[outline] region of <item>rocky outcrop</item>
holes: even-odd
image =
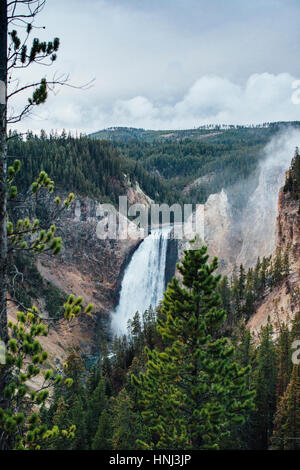
[[[276,238],[277,246],[281,247],[283,251],[284,249],[289,248],[292,268],[296,270],[300,265],[300,224],[299,201],[292,199],[289,193],[285,193],[282,188],[279,193],[278,204],[278,212],[277,223]]]
[[[205,241],[211,254],[219,257],[220,273],[228,275],[232,272],[234,265],[242,265],[247,269],[255,265],[258,257],[269,256],[274,251],[276,244],[276,225],[278,193],[283,182],[284,172],[281,165],[269,165],[268,160],[261,165],[257,186],[248,199],[246,206],[238,209],[232,207],[225,191],[210,196],[205,205]],[[234,195],[236,201],[240,197],[238,193]]]
[[[184,238],[178,242],[179,255],[178,256],[180,260],[183,256],[183,251],[191,247],[189,241],[195,237],[195,233],[191,230],[195,231],[208,247],[208,251],[211,257],[218,256],[219,266],[219,271],[224,275],[230,275],[237,260],[237,256],[242,247],[242,242],[240,230],[234,219],[226,191],[222,190],[220,193],[212,194],[208,197],[207,202],[202,206],[198,206],[192,217],[193,224],[190,217],[184,227]]]
[[[233,217],[232,211],[227,194],[223,189],[220,193],[216,194],[210,195],[204,207],[204,240],[208,247],[208,251],[211,256],[217,256],[219,261],[219,270],[223,275],[230,274],[237,258],[237,254],[241,248],[242,241],[240,237],[240,233]]]
[[[299,202],[292,199],[289,193],[284,193],[282,188],[279,193],[278,204],[278,214],[276,226],[276,245],[283,250],[289,248],[290,260],[290,275],[285,279],[271,292],[264,298],[258,307],[256,312],[249,321],[248,325],[255,335],[258,335],[261,327],[267,323],[269,317],[271,322],[275,328],[275,331],[279,331],[280,323],[290,323],[294,316],[300,309],[300,225]]]
[[[87,317],[83,315],[68,322],[61,320],[52,322],[48,337],[42,340],[51,357],[55,357],[57,363],[61,363],[72,348],[77,347],[87,359],[99,355],[101,342],[110,332],[110,313],[118,301],[120,288],[124,271],[140,241],[135,224],[129,222],[129,236],[124,239],[99,238],[97,229],[99,222],[105,225],[106,219],[99,209],[99,202],[87,197],[78,197],[68,211],[63,211],[55,221],[58,236],[63,236],[63,248],[61,253],[56,257],[43,254],[37,259],[37,267],[43,278],[51,283],[67,294],[83,297],[85,306],[91,302],[94,306],[93,313]],[[128,186],[128,192],[130,203],[150,203],[145,194],[137,187]],[[42,220],[46,221],[49,214],[54,211],[53,198],[47,195],[42,202],[38,217]],[[43,316],[47,317],[48,313],[42,299],[33,300]],[[123,227],[124,219],[116,210],[117,226]],[[11,319],[15,318],[16,307],[12,305],[9,314]],[[63,201],[67,193],[61,190],[58,194]],[[29,205],[28,215],[33,215]]]
[[[193,189],[201,187],[203,185],[207,185],[211,184],[215,181],[217,177],[217,173],[214,173],[212,172],[198,178],[191,183],[184,187],[183,191],[182,189],[183,194],[187,194]]]

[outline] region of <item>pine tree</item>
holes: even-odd
[[[254,281],[254,277],[253,270],[249,268],[246,278],[246,283],[244,296],[245,298],[244,309],[243,307],[244,312],[244,316],[247,321],[252,315],[253,315],[255,310],[254,307],[255,298]]]
[[[141,351],[143,345],[142,344],[142,337],[141,333],[142,331],[142,327],[140,319],[140,315],[139,312],[136,312],[132,320],[129,320],[128,325],[128,329],[129,333],[132,343],[133,351],[136,352]]]
[[[5,365],[0,367],[0,449],[39,449],[39,440],[56,439],[60,434],[70,438],[74,436],[74,426],[61,430],[56,426],[50,429],[42,423],[37,412],[44,404],[49,396],[49,387],[59,383],[71,384],[72,380],[52,369],[42,371],[40,366],[46,362],[48,355],[39,341],[39,336],[47,336],[48,328],[46,322],[42,320],[38,310],[34,305],[24,308],[14,297],[10,297],[20,308],[15,322],[7,322],[7,310],[9,283],[9,267],[13,264],[16,253],[24,252],[37,255],[45,251],[57,255],[61,249],[62,239],[55,236],[56,229],[53,222],[41,225],[39,220],[26,217],[16,221],[15,213],[12,208],[18,194],[15,179],[21,168],[21,160],[15,160],[11,166],[7,166],[7,125],[18,122],[31,111],[34,106],[38,106],[47,100],[48,86],[66,82],[66,79],[48,82],[45,77],[33,83],[21,84],[21,78],[14,76],[14,71],[23,69],[35,63],[50,65],[56,60],[56,53],[59,47],[59,38],[43,43],[35,37],[30,44],[30,37],[34,30],[32,23],[45,4],[45,0],[13,0],[7,3],[3,0],[0,4],[0,85],[1,89],[0,110],[0,343],[6,347]],[[31,194],[36,208],[40,193],[46,192],[50,198],[54,188],[54,182],[45,171],[40,171],[36,180],[31,180],[24,192]],[[82,298],[76,299],[72,294],[63,307],[65,319],[70,320],[82,311]],[[17,95],[28,91],[30,95],[21,110],[8,113],[8,103]],[[71,192],[64,202],[57,198],[50,202],[56,205],[53,215],[70,206],[75,196]],[[40,375],[44,385],[36,392],[31,390],[30,381]],[[16,28],[21,25],[22,33],[20,37]],[[93,307],[89,306],[85,313],[90,312]],[[26,33],[22,35],[25,27]]]
[[[261,280],[260,278],[261,266],[260,258],[258,258],[257,261],[254,271],[253,280],[253,285],[256,298],[261,292]]]
[[[151,431],[151,441],[138,443],[146,448],[185,449],[216,449],[222,447],[222,441],[229,436],[234,426],[243,423],[252,405],[252,394],[247,388],[248,367],[241,368],[233,361],[234,349],[225,337],[216,339],[217,332],[225,319],[225,312],[220,308],[221,300],[216,290],[220,277],[213,274],[217,267],[217,258],[208,264],[207,247],[186,251],[182,264],[178,267],[183,279],[183,288],[175,277],[170,283],[164,297],[162,318],[158,318],[158,332],[169,345],[163,352],[146,350],[148,358],[146,373],[132,379],[140,396],[140,403],[143,410],[142,414]]]
[[[137,449],[136,439],[147,439],[148,435],[147,429],[139,411],[135,409],[134,403],[125,389],[124,388],[113,401],[112,416],[112,425],[113,429],[112,442],[112,446],[114,450],[133,450]]]
[[[283,450],[300,450],[300,366],[294,364],[290,382],[284,395],[281,399],[277,410],[274,422],[274,431],[272,440],[273,448]]]
[[[278,374],[276,390],[277,400],[279,400],[284,394],[290,380],[291,372],[292,368],[291,351],[292,336],[286,324],[281,325],[281,329],[278,340],[278,344],[277,348],[278,352]]]
[[[235,345],[235,360],[242,368],[250,365],[252,369],[250,374],[247,377],[247,384],[248,390],[253,390],[253,368],[255,357],[255,344],[250,329],[246,325],[244,321],[237,328],[233,336],[233,340]],[[252,415],[250,414],[244,423],[232,432],[231,440],[229,443],[230,448],[239,449],[251,449],[251,439],[249,439],[252,433],[253,426],[252,419]]]
[[[239,327],[238,330],[236,345],[235,358],[239,365],[243,367],[250,365],[252,366],[254,360],[255,354],[254,341],[250,329],[246,325],[244,321]],[[250,373],[248,376],[248,380],[250,380]],[[250,385],[249,381],[248,383],[249,387]]]
[[[253,376],[254,386],[256,394],[255,399],[255,410],[252,415],[253,429],[253,436],[254,448],[259,449],[267,449],[273,426],[273,419],[276,408],[276,389],[277,373],[276,352],[272,337],[273,331],[271,324],[269,322],[266,326],[262,327],[260,343],[257,350],[256,364]]]
[[[231,327],[233,326],[234,318],[232,318],[231,299],[231,291],[229,283],[227,276],[224,276],[220,281],[218,286],[218,290],[221,296],[222,304],[222,308],[225,310],[226,314],[226,321]]]
[[[286,277],[288,277],[290,273],[290,244],[288,244],[284,252],[283,259],[283,275]]]
[[[242,309],[242,305],[240,293],[240,288],[241,286],[239,277],[236,272],[236,267],[234,267],[233,273],[231,281],[232,298],[233,304],[234,309],[235,321],[236,322],[242,318],[242,313],[243,315]]]
[[[264,295],[267,286],[268,276],[268,271],[270,264],[271,258],[268,258],[264,257],[261,265],[260,280],[260,295]]]
[[[89,437],[88,441],[91,442],[95,435],[97,431],[98,426],[100,417],[104,410],[108,409],[108,399],[106,395],[106,388],[105,381],[102,376],[99,381],[98,385],[95,389],[90,395],[88,400],[86,413],[87,427]]]
[[[72,381],[68,387],[64,386],[55,386],[54,395],[48,412],[43,413],[43,417],[49,426],[58,426],[59,428],[63,426],[73,426],[75,430],[74,435],[72,439],[65,439],[64,436],[58,436],[50,445],[45,448],[53,450],[88,450],[88,434],[87,409],[88,403],[86,390],[84,386],[83,365],[82,359],[77,350],[72,350],[66,361],[65,366],[69,376]]]
[[[294,157],[291,163],[290,169],[287,176],[284,188],[284,191],[290,193],[293,199],[298,200],[300,197],[300,156],[298,147],[296,147]]]
[[[66,80],[59,81],[55,80],[49,81],[45,78],[35,80],[31,83],[21,84],[21,78],[15,76],[15,72],[39,63],[50,66],[56,59],[60,43],[59,38],[55,38],[51,41],[45,42],[31,36],[34,29],[32,24],[45,5],[45,1],[41,0],[30,1],[22,0],[13,0],[9,2],[0,1],[0,85],[1,89],[0,110],[0,338],[7,345],[8,340],[7,315],[7,274],[9,247],[7,237],[7,217],[8,203],[12,193],[8,191],[11,177],[14,173],[15,168],[7,166],[7,141],[8,125],[17,123],[30,113],[33,107],[43,104],[47,99],[49,85],[66,83]],[[17,96],[22,95],[25,91],[30,94],[19,112],[9,109],[9,103]],[[22,30],[26,29],[26,35],[20,34],[17,30],[18,26]]]
[[[292,342],[294,340],[299,340],[300,336],[300,311],[297,311],[292,321],[291,338]]]
[[[99,418],[98,426],[96,434],[92,442],[92,447],[91,445],[92,450],[112,450],[112,430],[111,415],[108,410],[104,410],[101,414]]]
[[[156,311],[150,306],[143,314],[142,318],[143,322],[143,331],[144,341],[147,346],[152,350],[155,344],[158,340],[158,336],[156,328],[156,322],[157,318]]]
[[[277,248],[273,268],[273,281],[275,286],[282,280],[283,276],[283,264],[282,253],[280,248]]]
[[[239,273],[238,290],[240,299],[243,299],[244,297],[245,287],[246,279],[245,270],[242,264],[240,266]]]

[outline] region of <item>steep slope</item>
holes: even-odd
[[[257,335],[261,326],[267,324],[268,317],[277,330],[281,323],[285,322],[289,324],[295,313],[300,310],[300,224],[299,201],[293,199],[290,193],[286,191],[286,194],[281,187],[278,200],[278,214],[276,228],[276,246],[284,249],[289,246],[290,260],[290,275],[270,293],[264,298],[256,312],[250,320],[247,326]]]
[[[240,266],[242,264],[247,269],[255,266],[258,257],[270,256],[276,248],[276,218],[278,214],[278,194],[284,182],[285,171],[289,167],[292,154],[300,139],[299,131],[291,128],[275,136],[264,149],[263,157],[259,163],[256,176],[231,188],[222,189],[219,193],[209,195],[205,205],[205,242],[208,246],[210,254],[219,258],[220,272],[224,275],[231,275],[234,265]]]
[[[97,226],[99,221],[104,222],[105,218],[98,209],[100,202],[88,197],[77,197],[70,210],[62,213],[56,222],[57,234],[63,238],[63,250],[59,256],[40,255],[36,261],[36,266],[44,281],[48,282],[62,293],[72,294],[83,297],[85,306],[91,302],[94,306],[93,314],[73,319],[70,323],[60,320],[51,321],[51,328],[48,337],[43,340],[45,346],[57,363],[61,363],[65,358],[69,350],[74,347],[78,348],[85,357],[91,359],[99,353],[101,342],[109,335],[110,313],[117,304],[123,273],[132,254],[140,242],[136,237],[120,240],[100,239],[97,235]],[[151,202],[138,186],[128,185],[128,197],[132,203],[138,202],[147,204]],[[31,300],[39,309],[43,316],[51,320],[52,316],[49,312],[43,298],[37,293]],[[47,209],[51,213],[53,201],[51,196],[45,195],[42,206],[45,218]],[[15,319],[16,306],[10,304],[10,318]],[[66,196],[67,192],[58,192],[63,201]],[[121,223],[121,216],[116,212],[118,223]],[[129,223],[131,230],[136,229],[136,225]],[[54,316],[60,315],[59,309]]]

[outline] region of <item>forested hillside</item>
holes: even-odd
[[[131,140],[137,140],[150,143],[151,142],[170,140],[176,141],[186,139],[199,140],[209,138],[209,139],[226,131],[235,132],[243,131],[244,132],[256,133],[271,130],[271,132],[283,126],[291,125],[296,126],[300,125],[298,121],[288,122],[285,121],[281,122],[269,122],[257,125],[246,126],[244,125],[216,125],[212,124],[199,126],[198,128],[189,129],[155,130],[148,130],[142,128],[124,127],[120,127],[116,126],[101,130],[90,134],[91,137],[103,140],[108,140],[118,142],[127,142]]]
[[[180,191],[184,190],[185,198],[188,202],[203,203],[210,194],[218,192],[223,188],[227,188],[246,181],[255,171],[258,162],[263,156],[263,150],[268,141],[281,130],[289,126],[298,127],[300,123],[275,123],[263,126],[252,127],[234,126],[224,129],[220,127],[187,131],[145,131],[140,129],[122,128],[117,128],[93,134],[93,138],[108,139],[114,143],[114,148],[121,150],[122,154],[132,160],[139,162],[148,172],[160,176],[162,181],[168,181],[171,185]]]
[[[81,195],[85,195],[106,202],[118,203],[118,197],[125,194],[129,184],[137,182],[146,194],[157,201],[163,201],[167,202],[171,199],[175,200],[174,191],[169,183],[164,181],[155,174],[150,174],[140,163],[126,157],[119,148],[106,141],[98,141],[82,136],[78,138],[74,138],[65,134],[59,135],[52,134],[48,137],[42,132],[40,138],[28,132],[25,139],[14,136],[10,139],[8,148],[9,156],[11,163],[16,157],[21,160],[23,170],[18,179],[19,188],[26,191],[39,171],[44,170],[54,179],[58,189],[71,190]]]
[[[119,195],[124,195],[129,184],[138,183],[144,192],[156,202],[177,203],[185,202],[204,203],[210,194],[246,181],[250,175],[254,175],[259,161],[263,156],[263,148],[273,135],[279,132],[283,124],[275,124],[267,127],[247,128],[241,127],[230,129],[196,131],[205,137],[185,135],[185,131],[175,131],[180,137],[176,139],[169,137],[162,139],[154,139],[150,142],[140,137],[124,141],[116,139],[100,140],[83,136],[75,138],[65,133],[46,135],[43,131],[39,137],[28,132],[25,139],[12,135],[9,141],[9,155],[11,159],[20,157],[24,170],[18,180],[23,190],[27,190],[37,171],[44,170],[56,181],[56,186],[98,199],[117,204]],[[297,127],[298,123],[292,123]]]

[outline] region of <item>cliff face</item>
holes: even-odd
[[[300,258],[300,225],[299,202],[292,199],[289,193],[284,193],[283,189],[281,189],[279,194],[278,203],[278,213],[277,222],[276,239],[277,245],[284,249],[290,245],[290,259],[293,269],[299,268]]]
[[[223,275],[231,273],[236,260],[237,254],[241,248],[242,240],[238,228],[233,220],[231,207],[226,192],[223,190],[220,192],[209,196],[206,202],[202,207],[199,205],[192,217],[190,217],[184,227],[184,236],[182,240],[178,240],[178,259],[182,259],[184,255],[184,250],[191,248],[189,241],[195,237],[193,230],[196,230],[201,240],[204,236],[204,242],[208,248],[208,252],[211,257],[217,256],[219,261],[219,270]],[[190,225],[192,219],[194,225]]]
[[[280,165],[269,167],[265,162],[261,167],[257,187],[250,196],[246,206],[238,210],[231,207],[229,200],[225,191],[209,196],[205,206],[205,241],[211,254],[219,258],[220,271],[224,275],[230,275],[234,266],[242,264],[247,269],[255,265],[258,257],[269,256],[276,247],[276,224],[278,192],[283,183],[284,171]],[[238,192],[234,197],[239,198]]]
[[[62,235],[64,242],[64,249],[59,257],[53,257],[41,256],[38,262],[38,268],[43,277],[67,293],[73,293],[84,298],[85,303],[92,303],[94,307],[92,317],[80,317],[69,332],[64,322],[58,325],[58,329],[64,329],[66,344],[78,345],[84,354],[96,354],[101,340],[109,328],[109,313],[117,304],[123,272],[132,254],[139,242],[136,238],[123,240],[99,239],[97,235],[97,225],[100,220],[103,224],[103,217],[97,215],[97,202],[88,198],[82,198],[77,200],[70,212],[66,212],[65,216],[56,224],[58,233]]]
[[[117,304],[123,273],[134,251],[140,242],[136,233],[137,227],[133,224],[129,224],[129,238],[122,240],[100,239],[97,235],[97,227],[100,222],[105,225],[106,219],[99,209],[99,202],[86,197],[78,197],[69,210],[61,213],[55,223],[57,230],[57,235],[63,237],[63,249],[59,256],[51,256],[44,254],[38,257],[36,264],[39,271],[43,278],[51,283],[65,293],[83,297],[85,306],[91,302],[94,306],[92,315],[75,318],[69,323],[63,320],[52,322],[48,337],[42,341],[50,356],[55,358],[58,363],[64,362],[70,348],[77,347],[87,359],[98,354],[101,343],[109,329],[109,313]],[[52,196],[45,196],[40,211],[36,214],[40,220],[47,217],[53,210]],[[128,188],[131,203],[140,202],[147,202],[146,196],[137,188],[132,186]],[[48,314],[43,299],[38,299],[33,300],[45,318]],[[16,306],[10,305],[9,319],[15,319]],[[116,211],[117,224],[121,226],[125,219]],[[64,200],[67,194],[61,191],[58,195]],[[27,215],[32,215],[30,206]]]
[[[241,228],[241,237],[243,241],[241,249],[237,259],[237,265],[243,264],[247,268],[254,266],[258,257],[269,256],[273,251],[276,245],[276,227],[277,207],[278,193],[283,183],[284,177],[284,169],[279,165],[269,166],[266,164],[261,167],[258,185],[248,202],[247,206],[242,215]]]
[[[211,256],[217,256],[219,261],[219,270],[223,275],[231,273],[233,267],[236,262],[237,254],[241,248],[242,242],[240,231],[233,219],[232,211],[227,194],[223,189],[220,193],[210,195],[204,207],[204,240],[208,247],[208,251]]]
[[[260,327],[266,324],[269,316],[272,324],[277,329],[280,323],[284,322],[289,324],[295,313],[300,310],[300,215],[298,211],[299,206],[299,202],[292,199],[289,193],[284,193],[281,188],[279,195],[278,202],[278,214],[276,228],[276,245],[284,250],[289,246],[290,260],[290,275],[268,295],[266,296],[249,322],[248,325],[255,334],[258,334]]]

